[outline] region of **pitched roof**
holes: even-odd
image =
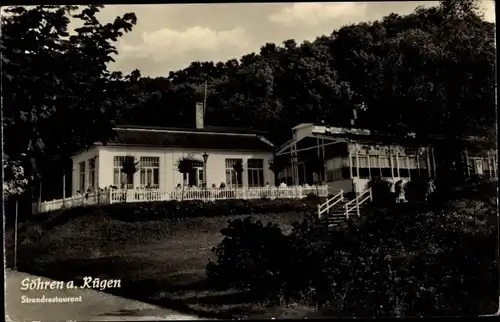
[[[261,135],[256,133],[245,133],[241,129],[239,133],[233,133],[228,129],[219,128],[215,130],[208,128],[202,130],[194,129],[168,129],[128,127],[123,126],[115,128],[116,136],[106,144],[111,145],[148,146],[190,149],[228,150],[239,151],[273,151],[275,146]]]
[[[228,127],[206,126],[202,129],[194,128],[188,128],[166,127],[149,126],[135,125],[117,125],[116,128],[119,129],[129,129],[152,130],[177,131],[188,132],[193,132],[197,133],[204,132],[227,133],[234,134],[257,134],[264,135],[269,134],[264,131],[246,128]]]

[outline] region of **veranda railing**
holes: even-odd
[[[287,199],[298,199],[307,197],[309,195],[317,195],[325,198],[328,194],[328,188],[325,184],[321,186],[311,186],[307,187],[301,186],[277,187],[249,187],[217,189],[187,189],[183,191],[180,189],[169,192],[162,191],[158,189],[126,189],[122,190],[116,189],[101,191],[84,195],[73,196],[68,198],[43,202],[39,205],[39,212],[46,212],[56,210],[65,207],[74,207],[90,205],[119,203],[124,202],[138,202],[179,200],[195,200],[210,201],[232,199],[259,199],[263,198],[274,199],[286,198]]]

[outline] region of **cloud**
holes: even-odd
[[[480,11],[485,14],[484,15],[485,20],[494,23],[496,23],[495,10],[495,3],[494,1],[486,0],[482,0],[480,4]]]
[[[337,3],[295,3],[282,9],[279,11],[268,16],[269,21],[287,26],[299,25],[313,27],[336,18],[340,18],[343,20],[349,19],[351,17],[355,17],[358,19],[363,16],[366,10],[366,4],[357,2],[339,2]]]
[[[175,59],[179,59],[193,52],[204,52],[208,54],[213,54],[241,49],[247,46],[245,30],[241,28],[236,28],[231,30],[219,31],[204,27],[198,26],[194,26],[181,31],[167,28],[163,28],[156,31],[147,32],[142,32],[142,43],[131,45],[124,44],[120,46],[120,52],[128,56],[132,55],[141,58],[147,57],[156,61],[162,61]]]

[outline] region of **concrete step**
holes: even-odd
[[[331,212],[339,212],[344,211],[345,213],[345,208],[343,207],[334,207],[329,210]],[[359,209],[361,210],[366,209],[366,206],[360,206]],[[351,209],[350,212],[354,212],[357,210],[355,209]]]
[[[329,219],[335,219],[340,218],[338,219],[346,220],[347,218],[348,217],[344,214],[340,214],[342,215],[334,215],[326,217],[324,218]],[[358,217],[357,215],[353,214],[349,214],[349,218],[354,217]]]
[[[345,213],[341,213],[343,214],[332,214],[323,218],[327,219],[338,218],[343,219],[347,219],[347,217]],[[356,217],[358,217],[356,213],[349,213],[349,218]]]
[[[345,221],[348,219],[344,216],[339,216],[337,217],[330,217],[326,219],[326,220],[330,222],[331,221]]]
[[[345,217],[345,211],[337,211],[335,212],[331,212],[330,211],[329,216],[344,215]],[[356,211],[351,211],[350,210],[349,215],[357,215]]]
[[[338,223],[332,223],[328,224],[328,228],[334,228],[343,227],[347,226],[347,223],[343,222],[342,223],[340,222]]]

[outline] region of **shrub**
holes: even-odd
[[[472,176],[466,180],[465,185],[461,186],[454,187],[453,192],[452,198],[459,199],[465,198],[478,199],[491,203],[495,203],[498,196],[498,181],[487,177]]]
[[[436,204],[440,204],[448,202],[452,200],[468,199],[469,200],[480,200],[488,204],[496,205],[498,194],[498,181],[487,177],[474,175],[466,179],[464,183],[459,185],[453,185],[447,182],[443,182],[443,180],[436,180],[436,184],[437,188],[433,199]]]
[[[276,227],[253,223],[249,220],[231,223],[227,230],[223,231],[224,239],[216,249],[217,261],[207,266],[207,273],[213,282],[249,289],[269,300],[302,301],[314,306],[321,307],[338,316],[365,317],[381,316],[475,314],[485,313],[497,299],[496,290],[495,227],[483,221],[473,224],[469,217],[460,213],[435,211],[404,216],[369,216],[363,225],[349,225],[347,229],[330,230],[322,223],[313,219],[297,223],[289,236],[284,236]]]
[[[190,217],[210,217],[240,215],[250,214],[254,213],[265,214],[288,212],[300,212],[311,211],[317,209],[317,201],[306,198],[301,200],[295,199],[255,199],[247,200],[239,199],[217,200],[213,202],[206,202],[198,200],[186,201],[165,201],[133,203],[119,203],[108,205],[104,205],[81,207],[62,209],[31,218],[30,220],[35,220],[39,217],[45,221],[48,217],[51,220],[65,220],[86,215],[105,215],[116,219],[125,221],[158,220],[169,218]]]
[[[413,179],[405,184],[405,196],[408,201],[413,202],[419,202],[424,201],[426,192],[428,184],[428,180],[422,179],[418,178],[420,179]]]
[[[275,301],[276,294],[279,294],[283,284],[283,276],[290,276],[285,272],[291,269],[292,244],[288,242],[288,237],[284,236],[279,227],[270,223],[265,226],[259,221],[253,222],[249,216],[243,220],[235,220],[228,223],[228,227],[220,231],[224,238],[217,247],[211,250],[218,256],[215,262],[210,261],[207,265],[206,269],[209,282],[219,287],[235,287],[245,290],[250,290],[261,299],[265,299],[269,301]]]
[[[395,195],[391,192],[391,188],[392,184],[391,182],[382,178],[377,177],[372,179],[368,183],[368,188],[372,189],[373,204],[380,206],[387,206],[395,203]]]
[[[316,193],[317,192],[311,192],[306,196],[306,200],[314,201],[319,203],[323,198],[319,197]]]

